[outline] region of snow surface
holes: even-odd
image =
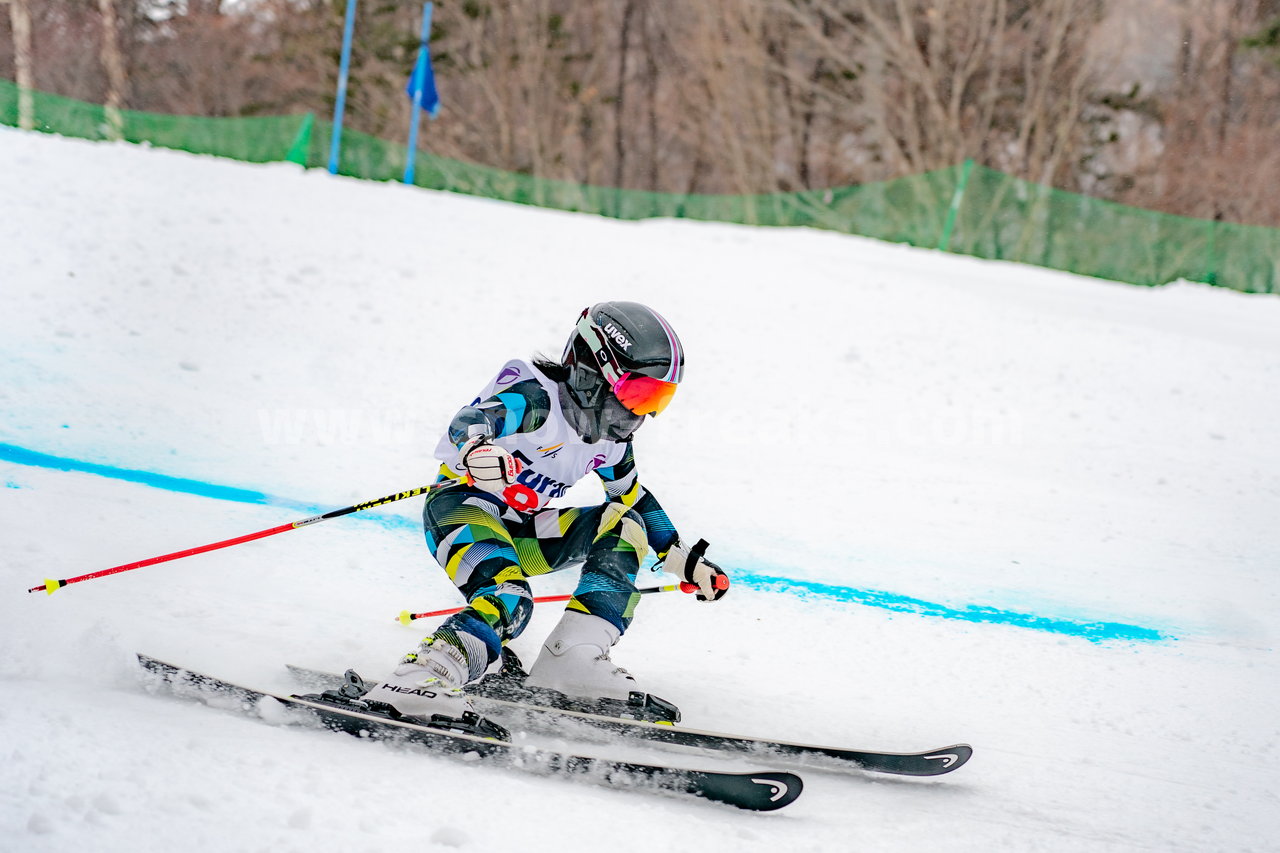
[[[6,590],[0,604],[0,849],[16,851],[617,850],[1274,850],[1280,776],[1280,673],[1275,648],[1280,599],[1280,300],[1184,284],[1148,289],[817,232],[668,221],[627,223],[305,172],[288,164],[248,165],[122,144],[93,144],[0,128],[0,370],[0,511]],[[686,535],[705,536],[739,583],[715,606],[675,594],[647,598],[615,658],[699,727],[893,751],[972,742],[971,764],[936,781],[807,770],[805,794],[773,815],[505,772],[147,693],[131,660],[135,650],[266,688],[291,689],[283,663],[383,672],[425,632],[398,625],[396,613],[454,605],[458,597],[421,543],[417,499],[204,555],[31,596],[27,587],[266,528],[431,481],[430,450],[443,426],[508,357],[559,351],[576,311],[618,297],[653,304],[680,330],[692,363],[675,404],[636,439],[642,474]],[[688,766],[758,768],[763,761],[564,741],[584,753],[668,758]],[[515,647],[530,659],[558,613],[545,605]],[[1109,639],[1062,629],[1107,623],[1146,630],[1150,639]],[[537,595],[570,590],[573,573],[538,579]],[[586,484],[570,496],[589,503],[600,493]]]

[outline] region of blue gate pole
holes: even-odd
[[[414,184],[417,139],[419,130],[422,93],[426,77],[425,73],[418,77],[414,92],[408,141],[408,148],[403,183]],[[423,9],[423,18],[419,54],[415,69],[423,63],[428,47],[432,10],[433,6],[432,2],[425,2]]]
[[[337,174],[347,87],[356,8],[358,0],[347,0],[344,33],[335,106],[332,136],[328,169],[331,174]]]

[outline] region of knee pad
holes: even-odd
[[[529,585],[522,581],[507,581],[470,596],[469,607],[480,615],[504,643],[520,635],[527,625],[533,610],[532,594]]]
[[[639,560],[643,561],[648,552],[647,532],[643,518],[634,509],[619,502],[609,502],[604,508],[594,542],[615,531],[620,539],[628,543],[636,552]]]
[[[509,623],[503,637],[504,642],[519,636],[528,624],[533,611],[532,593],[528,584],[523,582],[503,582],[494,593],[503,597],[503,602],[508,608]],[[514,599],[514,607],[511,606]]]

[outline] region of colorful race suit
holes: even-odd
[[[449,487],[430,493],[424,507],[424,529],[428,546],[470,604],[465,610],[449,618],[435,634],[465,651],[472,681],[501,656],[502,645],[520,635],[532,613],[532,594],[526,578],[581,564],[582,574],[567,609],[600,616],[625,633],[640,597],[633,581],[649,550],[662,557],[677,540],[677,533],[656,498],[638,482],[632,443],[604,439],[587,444],[563,415],[558,385],[526,360],[511,360],[473,402],[458,412],[436,448],[443,477],[457,477],[458,451],[477,425],[522,462],[524,469],[500,497],[468,485]],[[552,507],[547,505],[591,472],[600,477],[608,500],[594,507]]]

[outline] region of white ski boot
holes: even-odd
[[[471,703],[463,691],[468,668],[464,653],[450,642],[427,638],[417,652],[406,656],[389,677],[377,683],[361,698],[388,704],[404,715],[430,717],[435,714],[461,719],[469,712],[474,712]]]
[[[609,649],[619,640],[620,632],[613,624],[602,618],[574,611],[565,611],[561,620],[548,637],[525,682],[527,688],[553,690],[574,697],[627,701],[633,691],[639,690],[633,677],[625,670],[613,663],[609,656]]]

